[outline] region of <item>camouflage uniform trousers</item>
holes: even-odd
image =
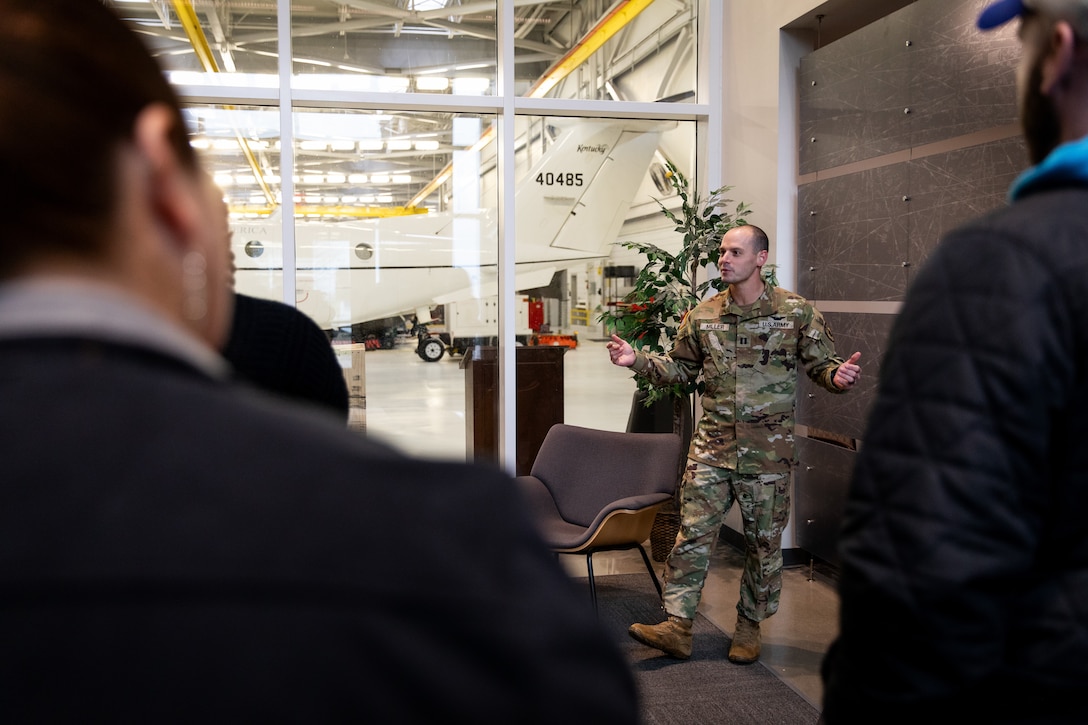
[[[742,517],[745,542],[745,562],[741,582],[738,612],[751,620],[761,621],[777,612],[782,584],[782,566],[781,535],[788,522],[790,501],[790,472],[784,472],[750,476],[737,474],[732,470],[689,461],[681,487],[681,527],[665,567],[664,608],[669,615],[694,619],[722,521],[736,499]]]

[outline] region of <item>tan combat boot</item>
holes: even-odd
[[[692,649],[692,620],[670,615],[666,621],[656,625],[638,624],[631,625],[628,631],[632,638],[641,643],[659,650],[675,658],[686,659],[690,657]]]
[[[749,619],[743,615],[738,614],[737,623],[728,656],[729,661],[739,664],[751,664],[758,660],[761,647],[760,623]]]

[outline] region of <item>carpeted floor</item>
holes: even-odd
[[[636,642],[627,635],[627,628],[634,622],[657,623],[664,617],[657,594],[647,573],[607,575],[596,578],[599,613],[602,622],[628,656],[640,687],[644,724],[649,725],[673,723],[687,725],[733,723],[813,725],[820,719],[817,710],[760,663],[744,666],[730,663],[726,657],[730,638],[699,614],[694,625],[693,653],[689,660],[677,660]]]

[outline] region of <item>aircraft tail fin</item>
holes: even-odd
[[[529,239],[557,250],[572,250],[580,255],[607,254],[626,217],[627,212],[642,181],[646,175],[659,141],[661,125],[635,121],[582,121],[571,127],[522,179],[517,190],[517,239]]]

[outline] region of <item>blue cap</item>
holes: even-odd
[[[1088,0],[998,0],[989,4],[978,17],[977,24],[980,29],[989,30],[998,27],[1015,18],[1030,12],[1038,13],[1051,19],[1065,21],[1071,25],[1079,38],[1088,40]]]
[[[1025,9],[1024,0],[997,0],[986,7],[979,16],[977,22],[978,29],[989,30],[1002,25],[1023,13]]]

